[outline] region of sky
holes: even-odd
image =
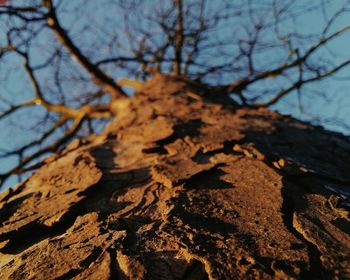
[[[328,79],[324,82],[315,84],[305,89],[300,97],[295,93],[289,95],[280,102],[271,108],[285,114],[287,114],[302,120],[310,121],[314,124],[321,125],[327,129],[345,134],[350,136],[350,67],[343,70],[337,79]],[[0,66],[0,85],[1,95],[7,98],[11,98],[14,103],[30,99],[33,93],[28,89],[28,81],[16,71],[16,66],[9,73],[6,68],[19,63],[14,56],[9,56],[6,61],[6,66]],[[0,149],[18,145],[28,142],[28,139],[35,139],[37,132],[33,129],[28,129],[32,123],[28,116],[28,112],[25,111],[16,118],[14,127],[14,120],[8,119],[0,122]],[[324,21],[324,14],[310,12],[297,23],[299,27],[305,34],[314,32],[322,28]],[[331,49],[334,53],[334,57],[350,58],[350,36],[344,36],[331,44]],[[90,21],[95,23],[102,22],[106,18],[115,16],[113,11],[102,9],[94,11],[94,18]],[[6,171],[18,160],[14,157],[3,160],[0,158],[0,171]],[[333,26],[334,30],[339,27],[350,23],[350,17],[340,17]],[[75,22],[76,18],[69,16],[64,19],[67,28]],[[6,183],[3,190],[10,186],[15,185],[17,178],[12,177]],[[329,10],[325,12],[331,14],[337,7],[341,1],[334,1],[335,5],[329,6]],[[35,111],[36,117],[42,117],[45,112],[39,109]],[[269,87],[273,80],[257,85],[260,87]],[[319,90],[326,92],[325,98],[319,98]],[[4,26],[0,24],[0,45],[3,41],[1,30]],[[7,106],[0,101],[0,112]],[[35,54],[39,61],[43,53],[39,52]],[[49,39],[44,36],[41,40],[43,45]],[[74,81],[69,83],[67,81],[67,87],[74,85]],[[91,35],[87,35],[85,40],[89,40]],[[222,36],[229,36],[229,33],[223,33]],[[103,46],[95,46],[102,50]],[[215,5],[215,1],[211,1],[212,5]],[[96,0],[86,0],[91,2]],[[84,33],[79,35],[83,37]],[[79,88],[74,91],[78,92]]]
[[[298,103],[298,97],[294,94],[290,95],[280,103],[271,108],[286,114],[289,114],[299,119],[312,121],[312,123],[320,125],[329,130],[340,132],[350,137],[350,67],[346,67],[337,78],[328,79],[321,83],[316,84],[315,88],[325,90],[327,94],[327,98],[308,98],[308,92],[306,91],[301,95],[303,106],[302,110],[297,106],[292,106],[288,105]],[[347,35],[334,42],[330,48],[337,57],[350,58],[350,37],[348,33]],[[303,29],[312,31],[323,27],[323,17],[318,13],[312,13],[299,24],[302,25]],[[346,17],[340,17],[334,29],[350,24],[350,16]],[[336,1],[332,8],[334,9],[338,6]],[[332,11],[330,8],[327,12],[331,15]]]

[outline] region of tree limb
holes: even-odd
[[[91,76],[94,82],[106,91],[108,92],[115,98],[121,97],[126,95],[122,89],[117,85],[111,77],[110,77],[97,66],[90,62],[90,61],[79,49],[73,42],[61,25],[57,17],[55,8],[51,0],[43,0],[44,4],[48,9],[48,14],[47,23],[54,33],[57,38],[62,44],[72,55],[77,61]]]

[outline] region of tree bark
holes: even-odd
[[[144,84],[141,90],[130,100],[114,101],[113,107],[118,116],[101,135],[92,135],[83,140],[75,140],[64,150],[46,159],[45,165],[27,180],[0,196],[0,279],[273,279],[350,279],[350,254],[349,221],[350,143],[349,138],[310,125],[268,110],[239,107],[228,97],[214,94],[193,82],[165,76],[158,76]]]

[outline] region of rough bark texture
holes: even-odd
[[[13,190],[9,190],[0,196],[0,279],[248,279],[293,278],[316,279],[350,279],[350,225],[349,221],[350,141],[344,136],[326,131],[264,109],[239,108],[227,98],[211,94],[193,84],[167,77],[157,77],[146,83],[136,97],[114,104],[119,117],[109,125],[102,135],[89,137],[83,141],[76,141],[60,153],[49,158],[40,170]]]

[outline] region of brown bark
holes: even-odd
[[[273,278],[284,279],[341,279],[350,278],[349,263],[350,255],[349,222],[350,142],[348,138],[264,109],[239,108],[225,96],[214,95],[193,83],[169,77],[160,76],[148,81],[133,99],[114,102],[113,106],[119,115],[100,136],[93,135],[82,141],[75,141],[63,151],[47,159],[45,164],[39,171],[13,190],[9,190],[0,197],[0,279],[269,279]]]

